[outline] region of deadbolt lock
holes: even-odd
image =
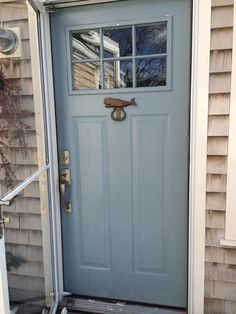
[[[64,210],[65,208],[65,212],[68,214],[71,214],[72,212],[72,203],[70,202],[66,202],[65,205]]]
[[[63,165],[69,165],[70,163],[70,152],[67,150],[62,150],[60,153],[60,163]]]
[[[71,171],[68,169],[62,169],[60,173],[60,183],[63,184],[67,185],[71,185]]]

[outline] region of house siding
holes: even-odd
[[[205,278],[205,308],[204,313],[217,313],[236,314],[236,249],[230,248],[225,248],[220,245],[220,240],[225,238],[225,222],[227,179],[227,162],[228,146],[229,126],[230,104],[231,80],[232,60],[233,26],[234,0],[212,0],[211,42],[210,61],[209,88],[209,102],[208,133],[207,168],[206,219]]]

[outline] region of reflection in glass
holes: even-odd
[[[136,27],[136,55],[146,55],[155,54],[166,53],[167,49],[167,23],[165,22],[161,22],[163,23],[158,23]]]
[[[142,87],[161,86],[165,86],[166,84],[166,58],[157,58],[153,59],[140,59],[136,60],[136,83],[137,87]]]
[[[104,28],[81,31],[71,31],[72,53],[73,60],[72,69],[73,76],[72,79],[74,90],[82,90],[108,88],[125,88],[132,87],[161,86],[166,86],[167,76],[167,21],[146,24],[140,24],[132,26],[120,26],[109,28]],[[133,69],[134,65],[137,68]]]
[[[85,62],[83,63],[75,63],[72,65],[73,69],[73,81],[74,87],[73,85],[74,90],[89,89],[97,89],[101,88],[101,82],[100,75],[101,77],[100,68],[100,63],[98,62]]]
[[[80,60],[83,59],[96,59],[100,57],[100,35],[99,30],[91,30],[89,31],[88,31],[72,33],[72,56],[74,61]]]
[[[5,230],[6,256],[8,276],[9,295],[10,301],[11,313],[25,313],[23,314],[44,313],[51,306],[53,299],[52,272],[52,260],[50,247],[51,243],[50,233],[49,202],[47,190],[48,179],[45,173],[23,190],[18,197],[10,207],[4,207],[4,215],[10,218],[10,223]]]
[[[116,57],[131,56],[132,54],[132,31],[131,27],[127,28],[120,28],[104,30],[103,35],[104,58]]]
[[[124,88],[133,87],[132,70],[132,61],[130,60],[120,60],[114,61],[108,61],[104,62],[104,71],[105,81],[104,79],[105,88]]]

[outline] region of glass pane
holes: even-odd
[[[1,194],[3,194],[10,190],[20,182],[37,170],[39,165],[37,157],[40,149],[42,156],[44,149],[44,136],[43,131],[39,132],[36,132],[36,125],[35,112],[42,113],[38,99],[34,101],[32,94],[30,96],[26,86],[20,78],[15,78],[16,74],[13,70],[13,66],[16,71],[20,71],[23,61],[10,60],[10,57],[7,62],[0,58],[0,126],[0,166]],[[30,65],[27,65],[27,70],[30,71]],[[26,82],[31,82],[28,78]]]
[[[105,78],[104,80],[105,84],[105,88],[124,88],[133,87],[133,81],[132,77],[133,71],[132,60],[118,60],[114,61],[108,61],[104,62],[104,74]]]
[[[104,56],[105,58],[110,57],[115,57],[132,56],[132,28],[130,27],[128,28],[121,28],[107,29],[103,31],[103,40]]]
[[[23,190],[19,197],[14,202],[10,207],[4,206],[3,209],[4,216],[10,218],[10,223],[6,225],[5,234],[5,242],[10,304],[11,309],[13,313],[41,313],[44,308],[50,308],[53,300],[52,256],[50,246],[51,244],[49,224],[49,207],[47,189],[47,175],[45,173]]]
[[[73,32],[71,36],[72,46],[72,59],[75,61],[85,59],[96,59],[100,58],[100,35],[99,30],[91,30],[89,31]]]
[[[72,65],[73,71],[73,88],[74,90],[95,89],[100,89],[101,87],[101,79],[100,66],[100,62],[87,62],[83,63],[76,63]]]
[[[136,26],[136,55],[146,55],[155,54],[166,53],[167,49],[167,22],[160,22],[158,23],[141,26]]]
[[[140,59],[136,60],[136,83],[137,87],[164,86],[166,85],[166,58],[157,58],[153,59]]]
[[[46,158],[45,144],[46,136],[44,128],[44,107],[42,102],[41,91],[40,61],[38,54],[38,32],[36,27],[38,19],[37,13],[29,7],[31,18],[34,22],[30,31],[31,46],[27,36],[26,41],[28,53],[34,60],[34,75],[32,80],[32,72],[30,59],[26,64],[23,56],[18,58],[11,57],[10,55],[0,58],[0,156],[0,176],[1,196],[23,182],[39,168],[45,165],[47,157]],[[47,178],[46,172],[24,190],[11,206],[3,207],[4,218],[10,218],[10,223],[6,225],[5,236],[6,257],[7,261],[9,294],[12,313],[22,313],[26,314],[41,313],[43,308],[49,308],[54,300],[55,293],[53,285],[53,272],[51,250],[50,222],[49,221],[50,211],[48,199]],[[13,16],[19,16],[19,7],[13,5],[11,9]],[[28,33],[26,22],[23,29]],[[17,25],[17,19],[11,26]]]

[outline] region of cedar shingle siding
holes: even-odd
[[[206,225],[205,292],[205,313],[219,313],[236,314],[236,249],[228,248],[223,248],[220,244],[220,239],[224,239],[226,200],[227,174],[227,150],[229,130],[230,99],[231,83],[232,55],[233,31],[233,15],[234,9],[233,4],[234,0],[212,0],[211,46],[210,59],[210,79],[209,102],[208,136],[207,177]]]

